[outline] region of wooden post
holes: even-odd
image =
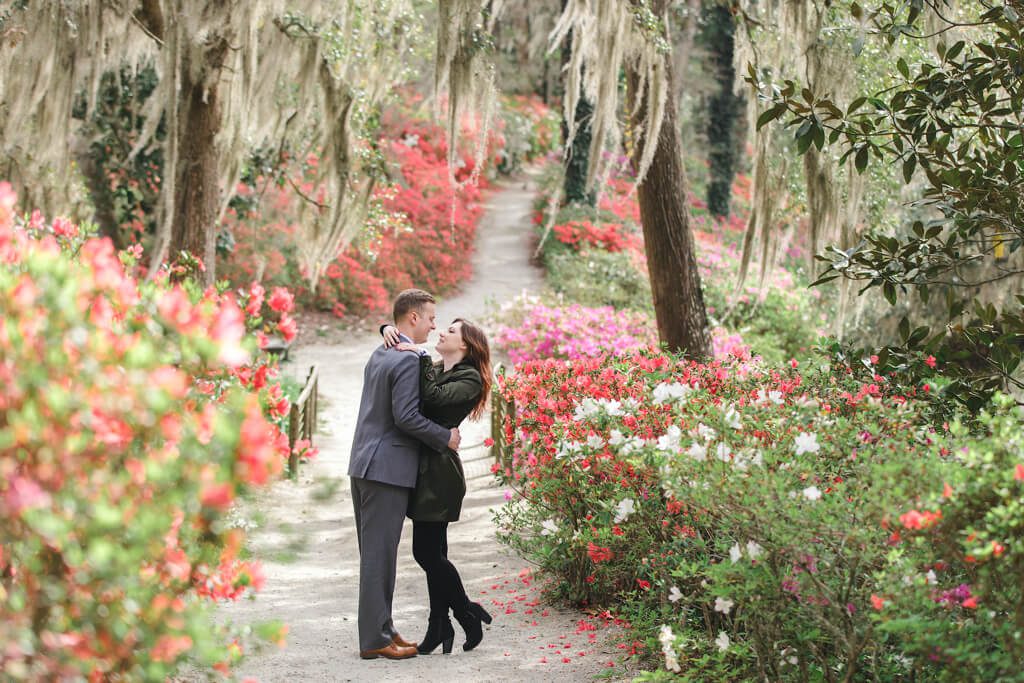
[[[302,439],[311,441],[316,428],[317,414],[318,384],[318,371],[315,365],[310,368],[304,387],[299,396],[293,403],[290,408],[288,435],[290,451],[288,460],[289,478],[293,480],[297,479],[298,457],[294,452],[295,444]]]
[[[293,403],[290,410],[289,419],[289,440],[288,475],[289,479],[294,480],[297,478],[297,470],[298,458],[294,450],[299,434],[299,407],[297,403]]]

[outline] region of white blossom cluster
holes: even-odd
[[[657,404],[669,403],[683,400],[691,393],[699,387],[696,385],[692,386],[685,383],[672,382],[674,383],[660,383],[652,390],[653,402]]]
[[[615,510],[614,523],[617,524],[624,522],[635,512],[635,501],[631,498],[625,498],[617,504]]]
[[[747,557],[751,560],[755,560],[764,553],[764,549],[756,541],[750,540],[745,545]],[[730,549],[730,561],[734,564],[743,558],[743,549],[737,541]]]
[[[666,625],[661,625],[659,635],[659,640],[665,660],[665,669],[675,672],[680,672],[681,668],[675,650],[675,636],[670,626]]]

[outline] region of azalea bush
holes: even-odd
[[[925,503],[944,488],[965,465],[951,445],[956,436],[935,430],[922,416],[921,388],[902,389],[883,380],[869,383],[820,371],[770,370],[755,362],[698,364],[647,350],[630,355],[527,362],[500,380],[499,391],[516,409],[501,427],[510,446],[498,474],[517,494],[497,515],[504,539],[547,571],[557,594],[577,603],[620,608],[664,669],[687,680],[735,679],[804,680],[942,678],[957,659],[941,653],[960,648],[991,661],[1011,661],[1017,651],[998,635],[1013,633],[1011,625],[968,647],[954,634],[968,628],[977,614],[971,603],[941,599],[970,584],[971,595],[1022,582],[1024,571],[1006,550],[1019,535],[1020,509],[1010,507],[1019,486],[985,503],[963,498],[973,515],[942,534],[943,540],[1001,552],[1008,561],[991,565],[998,579],[967,581],[954,554],[907,541],[897,528],[924,528]],[[896,600],[912,600],[903,590],[941,556],[945,562],[933,570],[931,600],[898,607]],[[1011,618],[1021,610],[1020,592],[1011,588],[993,603],[990,620]],[[1007,461],[995,469],[1004,487],[1017,472]],[[947,628],[917,629],[944,611]],[[985,535],[972,528],[973,539],[965,532],[981,518],[993,529]],[[995,509],[1014,518],[1013,525],[991,521]],[[964,494],[991,490],[984,482]]]
[[[500,326],[493,341],[496,348],[507,354],[512,363],[542,358],[574,359],[615,354],[627,354],[656,345],[656,335],[646,315],[627,311],[617,311],[610,307],[588,308],[575,304],[567,306],[550,306],[538,302],[527,305],[520,311],[506,310],[504,319],[514,324]]]
[[[277,425],[289,411],[271,365],[251,358],[257,346],[247,332],[246,308],[263,309],[258,292],[241,297],[199,287],[179,265],[146,282],[132,276],[139,249],[117,254],[108,240],[90,237],[89,229],[59,219],[49,223],[16,220],[11,186],[0,184],[0,537],[0,671],[6,680],[148,679],[168,678],[184,661],[225,670],[241,656],[242,643],[208,617],[210,600],[235,599],[261,584],[260,567],[240,558],[243,534],[226,523],[225,514],[237,495],[278,475],[289,452],[288,440]],[[274,291],[269,304],[287,329],[290,296]],[[283,633],[273,625],[263,634],[278,639]]]
[[[539,298],[528,297],[508,302],[498,313],[503,322],[498,328],[494,338],[495,348],[506,354],[513,364],[531,360],[550,358],[559,359],[591,358],[599,356],[631,354],[641,350],[658,348],[655,323],[647,313],[627,310],[617,310],[610,306],[592,308],[574,304],[564,305],[543,303]],[[716,327],[711,338],[714,358],[747,361],[752,360],[751,349],[738,334],[732,334]]]
[[[952,424],[952,433],[958,439],[957,467],[948,468],[942,486],[909,503],[888,521],[894,545],[889,565],[878,575],[882,589],[876,597],[876,629],[897,639],[915,660],[935,663],[947,680],[959,680],[957,672],[970,671],[975,680],[1020,680],[1024,656],[1024,488],[1024,411],[1009,397],[997,394],[977,425]]]

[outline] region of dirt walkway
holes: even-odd
[[[360,393],[363,365],[379,338],[358,332],[341,344],[304,346],[294,353],[288,370],[300,376],[313,363],[320,365],[321,429],[316,441],[321,455],[301,470],[298,483],[279,482],[263,493],[243,512],[259,526],[250,532],[251,548],[263,564],[267,583],[255,600],[223,606],[218,616],[242,625],[279,618],[289,625],[288,646],[251,655],[238,673],[265,681],[543,681],[588,680],[606,670],[618,653],[600,625],[596,631],[581,613],[544,606],[524,562],[495,540],[490,509],[502,505],[505,491],[495,488],[490,477],[472,478],[488,468],[485,461],[466,468],[470,483],[461,521],[450,527],[450,555],[458,566],[470,597],[481,602],[495,616],[480,647],[468,654],[461,651],[462,632],[457,627],[456,649],[451,656],[431,655],[398,662],[358,659],[356,630],[358,563],[348,479],[345,475]],[[491,198],[480,230],[474,263],[475,277],[461,295],[439,303],[438,325],[458,316],[481,318],[490,304],[503,302],[524,290],[537,291],[541,275],[528,263],[531,190],[522,181],[503,185]],[[407,522],[402,542],[394,612],[395,624],[407,639],[421,638],[428,614],[424,577],[411,557],[411,524]],[[478,423],[465,423],[463,458],[479,457],[490,424],[486,417]]]

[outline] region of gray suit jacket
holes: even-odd
[[[414,488],[417,478],[420,441],[438,452],[446,448],[450,438],[450,430],[428,420],[420,413],[420,363],[417,355],[380,346],[372,354],[364,369],[364,382],[357,424],[352,446],[348,475],[398,486]]]

